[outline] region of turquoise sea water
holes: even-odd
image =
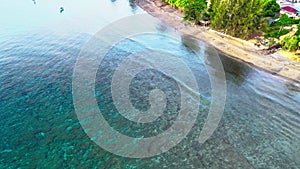
[[[99,107],[104,112],[104,116],[115,129],[124,134],[139,137],[148,137],[162,132],[173,123],[180,105],[176,104],[179,97],[178,87],[173,79],[156,70],[145,71],[138,74],[133,80],[131,88],[132,102],[138,109],[145,110],[150,107],[146,98],[150,90],[157,87],[165,91],[169,99],[168,111],[155,123],[142,125],[130,122],[114,111],[114,107],[110,95],[110,80],[116,65],[130,53],[148,47],[165,49],[175,54],[187,63],[195,75],[199,86],[199,91],[203,99],[196,123],[187,137],[175,147],[169,151],[161,155],[143,159],[133,159],[117,156],[102,149],[91,140],[82,129],[76,115],[73,104],[72,91],[72,78],[75,62],[82,48],[94,33],[110,23],[126,16],[143,13],[141,9],[126,0],[118,0],[114,1],[104,0],[86,2],[81,0],[49,1],[40,1],[36,0],[36,4],[29,0],[23,1],[1,1],[0,12],[0,124],[0,168],[183,168],[300,168],[300,84],[268,73],[243,63],[238,62],[220,54],[226,72],[227,84],[227,98],[224,114],[218,128],[209,140],[201,145],[197,141],[198,137],[209,107],[210,94],[210,81],[203,62],[192,53],[184,44],[186,42],[201,46],[201,50],[211,50],[202,42],[197,42],[182,35],[182,41],[166,39],[161,35],[143,35],[134,40],[126,38],[109,51],[105,60],[98,70],[96,80],[96,95]],[[166,35],[175,31],[160,23],[156,29]],[[58,12],[61,6],[66,10],[62,13]]]

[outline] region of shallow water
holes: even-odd
[[[124,17],[144,12],[126,0],[111,1],[107,0],[87,2],[79,0],[53,1],[36,1],[35,6],[32,0],[27,1],[6,1],[0,4],[0,87],[0,168],[139,168],[300,168],[300,85],[292,81],[271,74],[220,55],[226,72],[227,86],[227,98],[224,114],[218,128],[209,140],[201,145],[197,141],[209,108],[210,92],[210,81],[204,63],[191,52],[184,44],[191,43],[202,51],[208,51],[212,49],[201,42],[177,34],[181,41],[164,38],[164,35],[169,35],[175,31],[159,22],[152,23],[157,24],[156,29],[160,34],[142,35],[132,39],[125,39],[110,50],[97,73],[95,93],[99,107],[104,113],[105,119],[118,131],[124,134],[137,137],[147,137],[161,133],[173,123],[181,106],[177,104],[180,96],[176,80],[172,77],[166,76],[158,70],[150,70],[141,72],[134,78],[130,87],[133,105],[143,111],[149,108],[147,97],[151,89],[158,88],[164,91],[169,98],[166,112],[156,122],[141,125],[127,120],[116,111],[111,99],[110,86],[110,79],[118,63],[131,53],[148,48],[158,48],[172,53],[182,59],[191,68],[199,85],[199,92],[202,98],[198,117],[196,123],[187,137],[171,150],[161,155],[143,159],[131,159],[117,156],[104,150],[91,141],[81,127],[75,113],[72,95],[72,78],[75,62],[81,50],[94,33],[110,23]],[[203,60],[210,60],[209,56],[202,54]],[[58,12],[61,6],[66,10],[62,13]]]

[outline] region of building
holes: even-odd
[[[289,2],[296,3],[300,3],[300,0],[288,0]]]
[[[279,7],[289,6],[293,7],[294,6],[300,4],[300,0],[293,0],[295,1],[291,0],[277,0],[277,3],[281,6]]]
[[[283,14],[284,14],[284,13],[288,15],[288,16],[293,18],[297,16],[299,11],[296,9],[290,6],[283,6],[285,7],[281,7],[281,12],[279,13]]]
[[[294,14],[300,12],[298,10],[290,6],[284,6],[286,7],[282,7],[281,10],[285,11],[287,13]]]

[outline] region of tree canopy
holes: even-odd
[[[210,19],[211,17],[211,27],[218,30],[221,30],[228,34],[232,36],[243,38],[247,38],[261,27],[262,23],[263,7],[263,0],[211,0]]]
[[[207,4],[206,0],[189,0],[189,1],[186,6],[184,10],[184,15],[185,13],[184,19],[189,20],[195,20],[193,21],[198,22],[206,16]]]
[[[185,19],[191,21],[199,22],[204,16],[207,16],[207,4],[206,0],[166,0],[164,1],[168,3],[172,6],[174,6],[178,8],[183,11],[185,15],[184,18]]]
[[[265,0],[263,7],[264,12],[263,13],[264,16],[266,17],[270,16],[268,17],[273,17],[280,12],[281,9],[279,4],[275,1],[277,0]]]
[[[206,0],[163,0],[173,6],[178,8],[184,12],[184,19],[198,23],[202,20],[210,20],[211,25],[210,26],[214,29],[218,30],[235,37],[244,38],[249,38],[252,34],[256,32],[260,29],[266,27],[266,17],[272,17],[276,15],[280,11],[280,7],[276,0],[210,0],[210,6],[208,7]],[[286,25],[290,24],[291,20],[284,14],[280,19],[281,25]],[[276,37],[286,33],[285,29],[284,31],[275,33]]]

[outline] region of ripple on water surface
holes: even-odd
[[[133,80],[131,88],[133,97],[132,102],[138,107],[142,109],[149,107],[146,99],[151,88],[157,87],[167,90],[171,105],[156,125],[138,125],[133,123],[129,125],[120,115],[112,111],[113,103],[106,100],[107,104],[101,103],[101,99],[108,99],[110,88],[107,79],[111,78],[115,65],[131,52],[149,47],[157,47],[168,50],[182,58],[193,71],[196,76],[202,100],[196,124],[189,135],[182,142],[165,154],[147,159],[130,159],[119,157],[105,151],[92,142],[84,132],[78,121],[73,107],[72,92],[72,77],[74,65],[81,49],[91,36],[83,33],[71,33],[37,32],[14,36],[4,36],[0,41],[0,148],[0,168],[15,168],[19,167],[40,168],[46,167],[51,168],[90,168],[94,167],[113,168],[246,168],[299,168],[300,136],[300,89],[299,84],[269,74],[233,60],[221,55],[227,78],[227,99],[225,111],[220,125],[212,137],[201,146],[197,141],[198,137],[209,107],[210,93],[210,82],[203,62],[198,58],[180,42],[166,39],[161,35],[145,35],[135,39],[126,39],[110,50],[104,65],[100,66],[97,76],[96,93],[99,108],[107,110],[106,118],[118,131],[131,135],[148,136],[163,132],[175,120],[177,108],[178,88],[175,84],[176,80],[157,71],[152,70],[139,73]],[[183,36],[182,40],[202,46],[206,45]],[[203,60],[210,60],[209,56],[203,55]],[[200,50],[210,50],[203,46]],[[145,64],[150,59],[145,58]]]

